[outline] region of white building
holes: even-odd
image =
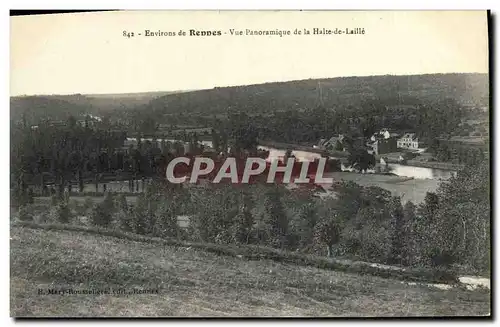
[[[383,128],[378,132],[374,134],[371,138],[371,141],[375,141],[379,138],[388,139],[392,137],[395,137],[400,136],[396,133],[391,133],[387,128]]]
[[[399,148],[408,149],[412,149],[416,150],[422,147],[423,145],[422,143],[416,135],[415,133],[407,133],[397,140],[397,147]]]
[[[340,135],[332,137],[329,139],[320,139],[318,146],[314,147],[317,148],[330,150],[334,150],[336,147],[338,142],[339,144],[343,146],[344,135],[342,134],[338,134]]]

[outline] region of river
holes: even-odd
[[[392,163],[388,165],[391,169],[391,173],[403,177],[408,177],[418,179],[447,179],[457,173],[451,170],[420,167],[407,165],[395,164]],[[291,153],[300,161],[311,161],[322,156],[319,153],[297,150]],[[269,156],[267,160],[274,160],[282,157],[286,154],[286,149],[281,149],[264,146],[259,146],[260,149],[267,150],[270,152]],[[200,141],[201,144],[211,147],[212,145],[212,141]],[[342,171],[349,171],[350,169],[343,164],[342,165]],[[127,141],[132,142],[136,140],[135,138],[128,138]],[[170,139],[165,139],[165,141],[173,142],[176,140]],[[152,138],[145,138],[144,141],[148,140],[152,142]],[[156,142],[162,142],[159,138]],[[337,159],[339,158],[331,157],[333,159]]]
[[[388,166],[392,169],[391,172],[397,176],[406,177],[410,177],[418,179],[449,179],[455,172],[451,170],[435,169],[390,163]],[[321,158],[321,154],[310,152],[296,150],[291,153],[300,161],[312,161],[317,158]],[[258,147],[262,149],[270,152],[268,159],[269,160],[277,159],[284,156],[287,150],[263,146]],[[349,171],[350,169],[343,164],[342,165],[342,171]],[[334,157],[329,157],[333,159],[339,159]]]

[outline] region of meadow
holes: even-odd
[[[460,287],[444,290],[397,280],[290,264],[268,260],[247,260],[243,257],[219,255],[191,247],[167,246],[72,231],[52,231],[12,226],[11,231],[11,317],[65,317],[116,316],[121,317],[196,316],[231,316],[358,317],[445,316],[488,315],[490,308],[490,294],[488,290],[466,290]],[[46,294],[46,290],[70,288],[76,291],[112,289],[130,292],[134,290],[156,290],[157,294],[86,295],[80,294]]]

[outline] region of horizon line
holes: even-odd
[[[431,73],[409,74],[385,74],[363,75],[354,75],[330,77],[315,77],[309,78],[278,81],[269,81],[247,84],[225,85],[216,85],[212,87],[195,89],[161,90],[138,91],[134,91],[118,93],[115,92],[111,93],[78,93],[63,93],[41,94],[26,94],[10,95],[10,98],[17,97],[29,97],[69,96],[81,95],[90,97],[95,96],[110,96],[129,95],[145,93],[160,93],[164,92],[177,93],[184,93],[208,90],[212,90],[218,88],[226,88],[250,86],[255,86],[259,85],[283,83],[297,82],[311,80],[326,80],[348,78],[376,77],[393,76],[395,77],[408,76],[445,75],[465,75],[467,74],[472,75],[476,74],[483,75],[489,75],[489,72],[447,72],[445,73]]]

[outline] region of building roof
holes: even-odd
[[[418,141],[418,138],[417,138],[415,133],[406,133],[400,138],[409,138],[415,141]]]
[[[329,139],[325,139],[323,138],[319,140],[318,145],[318,146],[322,146],[324,147],[330,145],[336,145],[337,141],[338,141],[342,142],[343,136],[344,135],[337,135],[339,136],[334,136]]]
[[[327,140],[328,139],[322,138],[321,138],[318,143],[319,146],[322,146]]]

